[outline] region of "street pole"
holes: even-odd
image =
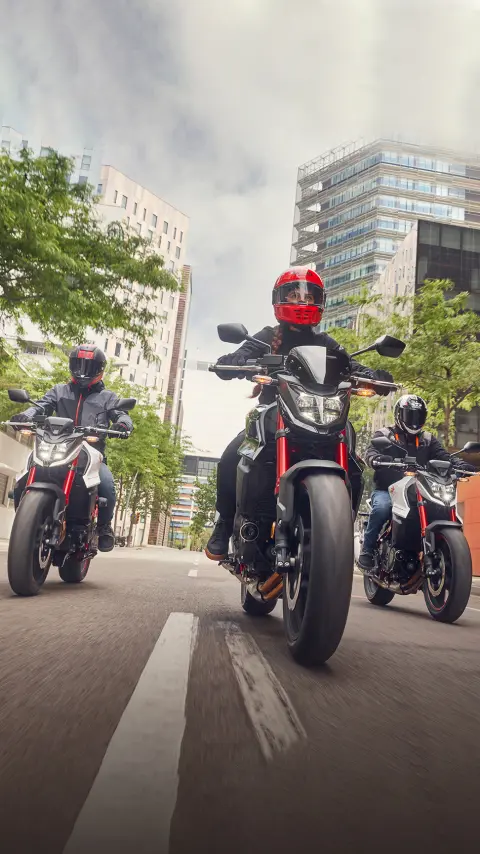
[[[124,535],[125,521],[127,517],[128,510],[129,508],[134,486],[139,473],[137,470],[133,479],[128,495],[122,523],[121,537],[125,536]]]

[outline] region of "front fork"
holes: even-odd
[[[435,551],[435,536],[433,532],[427,533],[426,529],[428,523],[426,511],[426,503],[417,486],[417,502],[419,513],[422,540],[423,546],[424,566],[426,576],[436,575],[438,571],[434,561]],[[458,521],[458,519],[455,506],[450,509],[450,521]]]

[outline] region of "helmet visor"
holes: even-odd
[[[72,376],[78,379],[92,379],[102,372],[104,367],[102,363],[95,359],[82,357],[81,356],[70,359],[70,369]]]
[[[325,303],[325,292],[323,288],[315,284],[305,281],[294,281],[274,289],[273,295],[273,304],[292,305],[303,305],[315,306],[323,310]]]
[[[421,430],[425,423],[426,417],[426,413],[424,405],[419,403],[411,403],[401,408],[400,417],[406,429],[412,431],[417,431]]]

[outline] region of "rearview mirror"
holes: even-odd
[[[29,395],[25,390],[21,389],[8,389],[8,395],[10,400],[17,403],[29,403],[30,399]]]
[[[221,324],[217,326],[217,330],[220,340],[226,343],[240,344],[248,338],[248,331],[243,324],[227,323],[229,324]]]
[[[135,398],[128,398],[126,399],[120,399],[118,403],[115,408],[119,410],[127,412],[132,410],[136,406],[136,402],[137,402]]]
[[[401,340],[386,334],[378,338],[375,344],[375,348],[378,354],[384,357],[393,358],[397,358],[401,356],[405,348],[406,344]]]
[[[460,453],[480,453],[480,442],[476,442],[470,441],[472,442],[467,442]]]

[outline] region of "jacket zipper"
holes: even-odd
[[[83,401],[83,395],[80,393],[75,416],[75,426],[78,426],[78,418],[81,404]]]

